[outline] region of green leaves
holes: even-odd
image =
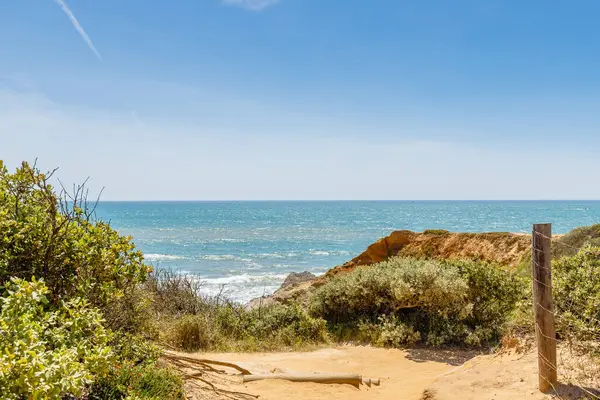
[[[585,246],[575,256],[559,258],[553,262],[553,282],[557,330],[561,334],[565,336],[572,336],[584,340],[600,340],[600,247]]]
[[[130,237],[121,236],[106,223],[95,219],[93,208],[88,206],[85,186],[75,187],[73,193],[56,192],[49,182],[53,173],[45,174],[25,162],[11,175],[0,160],[0,297],[0,358],[0,399],[52,399],[86,395],[91,384],[114,372],[114,362],[135,364],[135,368],[143,368],[149,380],[142,380],[140,384],[154,386],[158,391],[147,394],[142,386],[139,391],[125,389],[119,397],[166,398],[160,388],[169,384],[177,394],[181,394],[181,380],[170,372],[156,368],[157,350],[147,342],[110,334],[106,327],[139,332],[144,328],[138,325],[140,311],[146,303],[137,301],[140,284],[146,280],[152,268],[144,264],[142,252],[137,251]],[[122,313],[121,304],[132,300],[131,313]],[[116,349],[116,357],[108,344],[111,336]],[[107,322],[102,317],[113,318]]]
[[[50,291],[49,298],[54,303],[73,297],[85,297],[93,305],[102,308],[114,299],[122,296],[125,291],[136,286],[147,278],[152,268],[144,264],[142,252],[137,251],[130,237],[120,236],[109,224],[95,219],[92,208],[88,207],[83,186],[78,187],[73,194],[57,193],[49,183],[51,174],[44,174],[25,162],[11,175],[0,162],[0,286],[15,276],[26,280],[36,276],[43,277]]]
[[[380,345],[397,346],[422,340],[430,345],[440,345],[450,343],[464,343],[477,346],[498,338],[501,326],[522,296],[526,285],[523,280],[496,265],[471,261],[441,261],[406,258],[395,258],[369,267],[360,267],[349,273],[332,279],[316,290],[311,299],[310,309],[313,315],[325,318],[333,330],[343,337],[354,335]]]
[[[101,376],[107,372],[109,364],[113,358],[111,350],[107,344],[109,337],[102,324],[100,311],[88,307],[87,302],[77,299],[61,303],[55,311],[49,310],[47,300],[48,290],[43,281],[33,280],[29,282],[14,277],[6,287],[7,296],[1,298],[0,327],[0,386],[6,399],[52,399],[67,395],[81,395],[86,387],[92,382],[95,376]]]

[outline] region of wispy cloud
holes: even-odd
[[[223,3],[228,5],[241,7],[249,10],[258,11],[262,10],[270,6],[277,4],[281,0],[222,0]]]
[[[64,0],[54,0],[60,6],[71,21],[73,25],[90,49],[98,58],[98,59],[103,60],[93,43],[80,24],[70,9],[67,5]]]

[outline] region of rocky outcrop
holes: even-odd
[[[315,279],[298,281],[288,285],[284,284],[273,295],[250,301],[248,306],[253,307],[260,303],[264,305],[271,303],[288,303],[292,301],[305,302],[315,288],[323,284],[334,276],[352,271],[359,266],[365,266],[384,261],[393,256],[403,256],[421,258],[444,259],[470,259],[493,262],[509,267],[516,267],[527,253],[531,246],[531,235],[499,232],[489,233],[453,233],[441,230],[431,230],[420,233],[404,230],[392,232],[389,236],[383,238],[370,245],[363,253],[340,266],[333,268],[323,275]],[[288,277],[290,281],[296,280]]]
[[[287,288],[291,286],[294,286],[300,283],[314,280],[317,276],[307,271],[299,273],[293,272],[288,275],[281,286],[281,288]]]

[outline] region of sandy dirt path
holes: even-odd
[[[356,346],[345,346],[308,352],[242,354],[238,353],[197,353],[194,357],[231,362],[240,365],[254,374],[289,373],[357,373],[365,377],[381,379],[381,385],[369,387],[364,385],[357,388],[350,385],[307,383],[299,383],[277,380],[242,383],[240,376],[233,378],[222,388],[234,391],[249,393],[265,400],[297,399],[302,400],[324,399],[363,400],[377,399],[386,400],[397,399],[420,400],[506,400],[513,399],[542,400],[551,398],[578,399],[583,394],[579,388],[564,384],[559,387],[560,397],[546,396],[538,391],[537,358],[534,350],[523,354],[481,355],[474,352],[418,349],[399,350]],[[586,388],[600,396],[600,392],[596,392],[600,382]],[[189,399],[207,399],[205,391],[202,396],[190,396]],[[600,370],[594,370],[591,374],[600,376]],[[571,369],[563,363],[565,371]],[[559,379],[567,380],[559,374]]]
[[[285,373],[357,373],[366,377],[381,378],[381,385],[368,387],[362,384],[359,389],[349,385],[306,383],[295,383],[284,381],[272,380],[240,384],[235,390],[258,395],[260,399],[272,400],[289,399],[343,399],[347,400],[362,399],[419,399],[425,389],[435,382],[440,376],[458,367],[477,354],[472,352],[382,349],[367,347],[348,346],[331,349],[323,349],[312,352],[289,353],[229,354],[198,354],[199,357],[232,362],[250,370],[254,374]]]

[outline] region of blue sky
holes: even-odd
[[[59,166],[62,181],[75,182],[90,176],[93,190],[105,186],[104,199],[140,200],[163,199],[599,199],[600,143],[600,3],[594,0],[566,1],[518,0],[412,0],[172,0],[64,0],[67,13],[59,0],[14,0],[0,4],[0,157],[12,167],[25,158],[47,168]],[[78,32],[70,11],[82,29]]]

